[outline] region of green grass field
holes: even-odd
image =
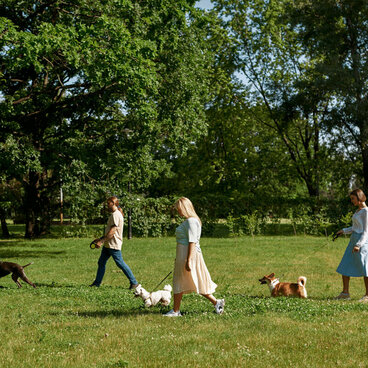
[[[170,308],[158,307],[144,310],[141,299],[134,298],[128,288],[129,282],[110,259],[103,284],[99,289],[88,287],[95,275],[99,251],[89,249],[89,239],[46,239],[27,241],[18,238],[11,240],[0,240],[0,259],[23,264],[34,261],[26,270],[26,275],[39,286],[36,290],[23,282],[23,288],[19,290],[9,276],[0,279],[0,306],[1,326],[0,367],[17,367],[65,367],[253,367],[367,367],[368,307],[356,301],[364,294],[363,279],[353,279],[351,285],[352,301],[334,301],[333,297],[341,291],[341,279],[335,271],[348,241],[347,237],[333,242],[322,237],[269,236],[265,237],[219,238],[215,239],[203,238],[201,243],[206,263],[213,279],[218,285],[216,296],[226,298],[225,313],[221,316],[214,314],[212,305],[202,297],[192,294],[183,297],[182,318],[165,318],[160,316]],[[145,288],[151,290],[172,268],[175,255],[175,238],[170,238],[124,240],[123,257]],[[258,278],[272,271],[284,281],[295,282],[299,275],[307,276],[308,300],[280,298],[270,299],[268,286],[258,284]]]

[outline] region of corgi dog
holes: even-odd
[[[301,298],[307,298],[307,292],[305,287],[307,278],[303,276],[298,277],[297,283],[292,283],[280,282],[279,279],[275,278],[275,274],[271,272],[271,274],[260,279],[259,280],[261,284],[268,284],[272,297],[283,296],[293,296]]]

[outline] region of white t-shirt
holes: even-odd
[[[107,225],[105,231],[105,236],[109,232],[112,226],[116,226],[116,230],[114,234],[112,239],[105,243],[104,246],[111,249],[121,250],[122,246],[122,245],[124,218],[120,211],[118,209],[111,213],[111,214],[108,220]]]
[[[351,234],[353,231],[362,235],[359,240],[356,244],[356,246],[360,247],[367,242],[368,238],[368,207],[366,207],[354,213],[354,214],[352,218],[352,226],[348,228],[343,228],[344,235],[345,234]]]

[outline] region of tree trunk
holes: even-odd
[[[363,188],[362,188],[365,193],[368,194],[368,144],[364,144],[362,148],[363,169],[363,176],[364,180],[363,184]]]
[[[33,172],[29,172],[28,176],[28,180],[24,182],[24,188],[25,192],[24,199],[24,206],[26,221],[25,237],[30,239],[35,237],[39,235],[40,231],[39,226],[39,222],[38,217],[40,213],[39,208],[39,200],[40,196],[39,189],[39,173]]]
[[[6,214],[4,209],[0,207],[0,217],[1,221],[2,235],[4,238],[9,238],[10,236],[7,225],[6,220]]]
[[[31,238],[50,233],[52,214],[50,197],[50,193],[45,190],[47,183],[47,175],[46,171],[42,173],[30,172],[28,176],[28,180],[24,182],[24,188],[25,192],[24,201],[24,206],[26,218],[25,238]]]

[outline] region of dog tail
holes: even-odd
[[[23,266],[22,267],[24,268],[28,266],[33,264],[35,262],[31,262],[27,264]]]
[[[306,277],[302,276],[301,275],[298,279],[298,284],[301,286],[305,287],[307,279]]]

